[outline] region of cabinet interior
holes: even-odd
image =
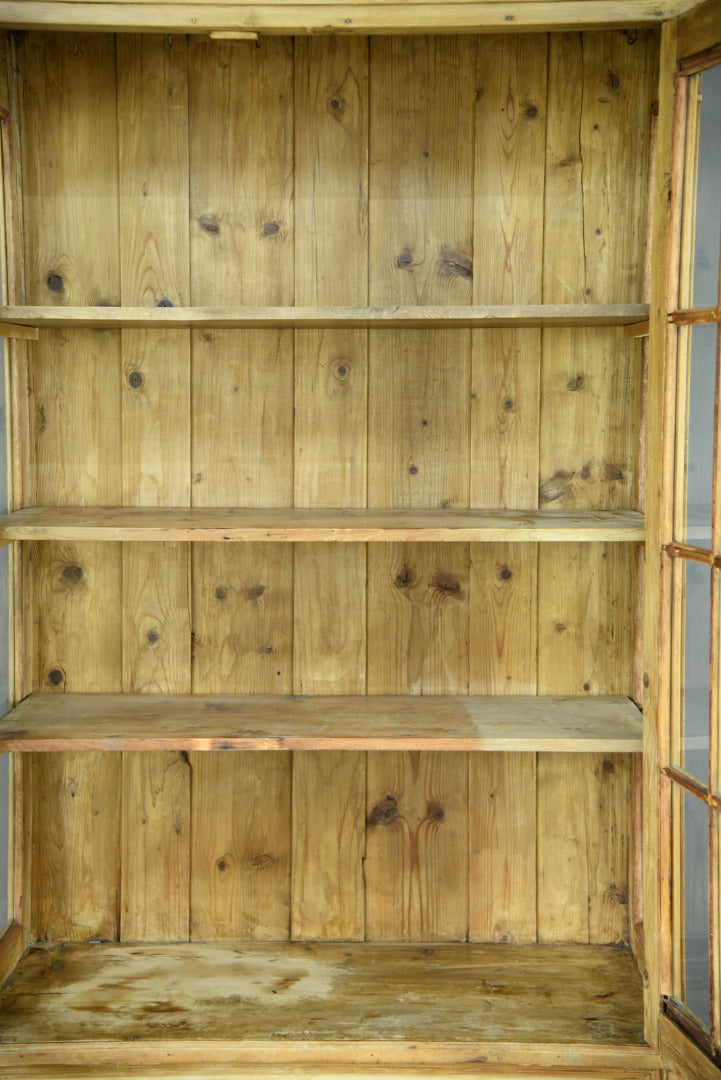
[[[266,1040],[276,1048],[316,1039],[461,1045],[508,1040],[628,1047],[643,1047],[640,754],[604,748],[602,715],[595,750],[476,750],[424,748],[295,750],[173,749],[32,749],[21,755],[24,855],[20,891],[29,950],[0,995],[3,1043],[89,1039]],[[646,208],[659,38],[655,29],[485,35],[263,38],[260,44],[199,36],[22,32],[9,36],[12,154],[5,176],[16,216],[9,303],[43,307],[343,307],[642,304],[647,301]],[[442,510],[643,511],[644,344],[616,326],[178,328],[170,324],[134,329],[41,326],[37,340],[13,343],[14,485],[16,507],[193,508],[319,509]],[[326,542],[293,542],[31,539],[21,545],[16,588],[17,700],[31,694],[238,695],[549,696],[640,700],[641,545],[614,539]]]

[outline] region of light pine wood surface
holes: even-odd
[[[544,1041],[551,1030],[556,1044],[597,1041],[628,1046],[642,1045],[640,977],[628,950],[610,947],[488,946],[429,945],[267,944],[103,945],[32,948],[0,997],[4,1017],[0,1043],[62,1043],[78,1039],[120,1042],[129,1038],[214,1042],[251,1040],[255,1045],[304,1041],[317,1044],[365,1040],[371,1044],[402,1041],[475,1043],[511,1040],[531,1044]]]
[[[120,749],[168,750],[293,749],[351,749],[536,750],[571,752],[610,751],[635,752],[640,749],[642,715],[630,699],[621,697],[453,696],[298,696],[235,695],[217,696],[125,693],[121,694],[32,694],[0,721],[0,750],[97,750]]]
[[[17,736],[25,748],[73,743],[65,752],[32,754],[34,934],[47,939],[431,941],[620,943],[628,939],[631,755],[638,751],[640,717],[633,708],[633,609],[638,545],[645,538],[638,479],[641,353],[617,327],[645,321],[641,287],[646,148],[656,34],[643,31],[557,34],[265,38],[259,43],[161,33],[145,38],[30,33],[18,39],[15,84],[22,144],[26,259],[25,322],[42,326],[29,351],[22,509],[1,524],[4,540],[22,539],[28,637],[26,706],[67,708]],[[73,709],[73,693],[125,694],[130,717]],[[231,712],[199,717],[178,711],[187,697],[230,700]],[[353,700],[353,714],[326,720],[318,701]],[[102,853],[102,867],[76,850],[83,835]],[[231,710],[253,694],[253,724]],[[45,148],[48,88],[54,137]],[[309,721],[300,718],[305,698],[317,698]],[[168,719],[148,715],[163,699]],[[629,176],[609,194],[608,176]]]

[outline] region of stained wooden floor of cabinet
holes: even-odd
[[[0,1044],[158,1039],[255,1041],[410,1040],[423,1042],[493,1040],[533,1042],[636,1044],[643,1042],[642,985],[635,963],[627,949],[612,946],[410,945],[268,943],[216,944],[66,945],[32,947],[0,994]]]

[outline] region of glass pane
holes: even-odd
[[[716,378],[716,356],[717,326],[713,324],[694,327],[691,332],[689,371],[687,393],[687,426],[685,452],[686,524],[685,535],[679,539],[696,546],[710,549],[712,537],[712,484],[714,437],[714,405]]]
[[[702,73],[700,80],[701,97],[695,232],[693,299],[693,307],[714,307],[718,302],[719,274],[719,253],[721,242],[721,185],[718,180],[721,175],[721,66],[717,66]]]
[[[704,564],[679,560],[682,588],[679,600],[680,610],[675,611],[675,619],[681,620],[676,632],[682,631],[684,636],[679,674],[680,686],[675,698],[680,707],[680,746],[673,755],[673,763],[687,770],[705,783],[709,775],[710,658],[711,586],[711,568]]]
[[[683,795],[683,820],[677,834],[681,849],[682,896],[678,897],[676,908],[680,915],[682,936],[681,970],[676,984],[681,1002],[691,1011],[707,1031],[710,1024],[710,943],[709,920],[709,813],[707,805],[684,790]]]

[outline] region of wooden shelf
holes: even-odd
[[[353,1062],[360,1052],[366,1062],[407,1064],[504,1060],[504,1051],[526,1056],[525,1065],[537,1062],[552,1043],[555,1065],[583,1062],[582,1050],[596,1052],[595,1065],[603,1065],[602,1048],[616,1048],[635,1064],[650,1051],[643,1041],[643,983],[629,949],[605,945],[516,945],[246,942],[193,944],[73,944],[31,947],[1,994],[0,1066],[17,1060],[27,1065],[35,1052],[46,1065],[82,1048],[83,1061],[109,1051],[116,1066],[133,1061],[142,1043],[143,1061],[183,1059],[183,1053],[194,1052],[196,1061],[251,1061],[280,1064],[295,1061]]]
[[[644,540],[644,518],[637,511],[574,511],[342,509],[79,507],[32,507],[0,517],[0,543],[18,540],[113,541],[364,542],[473,541],[484,542],[565,541],[569,542],[636,541]]]
[[[647,304],[581,305],[323,307],[234,307],[216,308],[200,307],[182,308],[166,307],[150,308],[128,307],[0,307],[0,326],[5,336],[12,336],[13,327],[111,329],[170,328],[323,328],[343,326],[358,328],[453,328],[573,326],[632,326],[648,319],[649,309]]]
[[[47,693],[30,695],[0,722],[0,751],[129,750],[297,750],[340,749],[367,750],[507,750],[573,752],[640,752],[642,748],[642,716],[629,698],[590,696],[568,697],[330,696],[189,696]]]
[[[694,0],[616,0],[612,3],[595,4],[577,0],[534,0],[514,4],[512,17],[498,0],[403,0],[360,0],[325,3],[313,1],[291,4],[284,0],[254,0],[241,4],[227,0],[213,2],[168,2],[158,5],[136,0],[116,0],[107,3],[54,1],[39,3],[5,0],[0,5],[0,19],[7,27],[24,29],[99,30],[126,32],[211,34],[230,37],[261,34],[356,33],[437,33],[440,25],[445,33],[477,32],[484,28],[498,31],[589,28],[596,26],[621,28],[639,24],[656,24],[687,11]]]

